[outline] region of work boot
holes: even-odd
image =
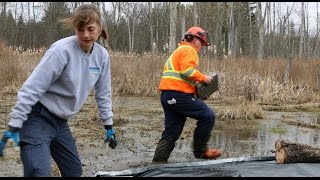
[[[171,140],[160,140],[155,151],[155,153],[152,162],[154,164],[163,163],[167,163],[167,161],[171,153],[175,146],[175,142],[174,142]]]
[[[207,159],[215,159],[221,156],[221,151],[217,149],[208,149],[198,158]]]
[[[208,147],[208,143],[209,137],[205,136],[200,137],[195,134],[194,135],[193,149],[194,151],[194,157],[198,158],[207,159],[215,159],[221,156],[221,151],[217,149],[209,149]]]

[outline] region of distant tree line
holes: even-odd
[[[191,3],[171,2],[108,2],[112,8],[106,8],[106,2],[91,2],[98,5],[103,15],[110,38],[106,45],[111,51],[142,54],[146,52],[159,53],[167,53],[176,47],[181,40],[186,29],[194,25],[198,25],[209,32],[209,38],[213,45],[204,51],[217,58],[226,57],[230,58],[247,57],[255,58],[259,60],[271,58],[291,58],[295,57],[305,59],[318,58],[320,55],[318,22],[316,32],[311,33],[308,25],[309,21],[306,10],[307,3],[297,1],[295,5],[301,5],[301,24],[297,26],[291,21],[292,7],[288,7],[284,12],[279,2],[266,2],[263,8],[261,2],[195,2]],[[55,41],[63,37],[74,34],[64,29],[58,20],[70,15],[74,9],[84,2],[0,2],[0,39],[13,49],[21,51],[36,50],[42,47],[47,48]],[[41,11],[42,18],[37,21],[39,14],[35,13],[37,9]]]

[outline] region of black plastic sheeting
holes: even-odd
[[[262,157],[249,157],[231,158],[216,160],[211,160],[198,162],[182,163],[174,163],[151,165],[151,166],[125,170],[121,171],[99,171],[94,173],[94,176],[99,177],[121,176],[132,177],[320,177],[320,163],[301,163],[281,164],[277,164],[274,156],[266,156]]]

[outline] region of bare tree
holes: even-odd
[[[170,31],[169,48],[169,53],[172,53],[176,48],[176,31],[177,15],[177,2],[171,2],[169,3],[170,9]]]
[[[126,16],[127,20],[128,29],[129,43],[129,53],[132,54],[133,52],[134,47],[134,43],[135,37],[134,38],[135,30],[135,23],[136,21],[139,17],[141,13],[141,9],[139,9],[139,3],[137,2],[122,2],[121,11]]]
[[[258,60],[263,60],[264,54],[264,38],[265,30],[264,32],[265,28],[264,26],[265,14],[263,18],[262,16],[262,11],[261,2],[258,2],[257,12],[258,16],[258,23],[257,23],[259,31],[259,35],[258,48],[258,52],[257,56]],[[265,9],[265,13],[266,15],[266,11]]]
[[[315,39],[315,43],[313,51],[313,58],[319,57],[319,15],[318,2],[316,8],[317,9],[316,22],[316,32]]]
[[[305,26],[304,30],[305,29],[303,33],[304,33],[304,44],[305,54],[305,58],[308,59],[310,58],[310,49],[309,44],[310,44],[308,32],[309,32],[309,18],[308,13],[309,15],[308,10],[308,3],[306,3],[305,6],[305,17],[306,19]]]
[[[290,42],[290,22],[289,17],[287,21],[288,23],[287,22],[288,35],[287,46],[286,50],[288,55],[287,56],[288,61],[286,67],[284,74],[283,81],[283,83],[287,83],[289,76],[292,64],[292,58],[293,58],[292,56]],[[288,7],[287,8],[287,16],[288,18],[290,14]]]
[[[181,14],[181,35],[182,35],[181,39],[185,38],[184,37],[184,34],[186,30],[185,19],[185,6],[183,5],[181,5],[181,12],[180,10]]]
[[[198,26],[199,25],[198,18],[198,13],[197,9],[198,5],[198,2],[193,2],[193,24],[194,26]]]
[[[271,6],[271,2],[266,2],[266,35],[267,33],[269,37],[271,33],[271,10],[270,12],[271,7],[269,6]],[[265,40],[267,48],[266,46],[265,49],[266,47],[268,51],[267,52],[268,56],[270,56],[271,52],[270,53],[271,47],[271,40],[272,39],[268,38]]]
[[[13,41],[14,47],[13,45],[13,50],[17,50],[16,49],[18,45],[18,31],[17,28],[14,32],[14,38],[13,39],[14,43]],[[14,19],[17,20],[18,18],[18,6],[19,2],[16,2],[15,7]]]
[[[152,16],[153,18],[153,2],[148,2],[149,16],[149,21],[150,37],[150,44],[151,42],[150,46],[151,44],[152,54],[158,53],[157,52],[157,44],[155,43],[153,31],[153,23],[152,18],[153,20]]]
[[[299,32],[295,29],[296,25],[292,18],[293,6],[282,8],[284,4],[276,2],[267,2],[263,3],[253,2],[196,2],[184,4],[176,3],[176,10],[172,9],[170,2],[108,2],[113,8],[108,9],[105,2],[91,2],[100,7],[109,32],[112,36],[110,43],[111,47],[118,51],[137,52],[152,51],[167,52],[172,51],[177,45],[176,41],[184,36],[185,28],[195,25],[203,27],[209,32],[210,41],[215,44],[215,52],[220,56],[224,53],[233,56],[229,58],[239,57],[241,49],[244,56],[254,56],[260,59],[269,56],[289,58],[291,55],[306,59],[319,57],[320,45],[319,14],[315,15],[317,29],[311,38],[311,16],[308,16],[308,3],[301,3],[299,14],[301,21]],[[35,49],[41,46],[48,46],[53,41],[71,32],[63,31],[56,21],[60,16],[67,15],[71,10],[86,2],[71,2],[65,3],[67,7],[50,2],[0,2],[0,30],[1,40],[12,46],[20,46],[24,49]]]
[[[226,25],[224,24],[225,20],[225,12],[228,12],[224,9],[226,9],[224,3],[217,3],[216,12],[218,12],[215,18],[217,21],[215,28],[214,26],[213,36],[215,40],[213,47],[214,55],[214,56],[216,60],[217,56],[222,57],[224,52],[223,53],[223,49],[225,49],[225,43],[224,45],[225,39],[225,33]]]
[[[252,31],[252,19],[251,12],[252,14],[250,3],[248,3],[248,8],[249,24],[249,43],[250,45],[249,50],[249,54],[253,54],[253,42],[252,38],[253,40],[252,36],[253,38]]]
[[[29,40],[29,48],[33,47],[32,46],[32,34],[31,29],[28,30]],[[30,2],[27,2],[28,12],[28,20],[29,24],[31,21],[31,17],[30,12],[31,14],[30,7]]]
[[[300,60],[303,56],[304,56],[303,51],[304,35],[305,21],[304,5],[304,2],[301,2],[301,18],[300,31],[299,33],[300,37],[299,48],[299,52],[298,56]]]
[[[276,7],[276,2],[273,2],[273,21],[272,36],[272,45],[276,44],[276,35],[275,37],[276,29],[276,20],[275,22],[276,18],[276,9],[275,5]],[[276,55],[276,48],[275,50],[274,45],[272,49],[273,55]]]
[[[228,58],[229,56],[232,60],[234,56],[234,54],[236,52],[232,51],[235,49],[235,42],[234,44],[235,36],[235,30],[234,13],[234,2],[230,2],[229,11],[228,9],[229,13],[229,24],[228,33],[229,31],[228,36]]]
[[[279,24],[280,28],[280,36],[281,40],[279,42],[282,53],[280,54],[282,57],[286,57],[287,59],[291,56],[288,41],[290,42],[290,36],[286,36],[286,32],[288,32],[290,27],[290,23],[289,18],[292,12],[293,8],[295,4],[294,2],[289,11],[289,7],[287,7],[287,11],[286,15],[281,16],[279,20],[280,20]],[[285,37],[288,37],[286,41]]]

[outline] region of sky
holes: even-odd
[[[297,30],[299,26],[301,21],[300,17],[301,11],[301,2],[275,2],[278,3],[276,4],[281,3],[281,6],[277,6],[276,8],[276,12],[280,12],[282,16],[287,14],[286,13],[287,9],[288,6],[290,10],[293,5],[293,9],[292,12],[290,16],[290,20],[294,22],[296,24],[296,28]],[[317,9],[317,5],[318,3],[320,7],[320,2],[305,2],[306,6],[307,4],[309,19],[309,27],[311,32],[315,32],[316,30],[316,23]],[[36,13],[37,20],[40,20],[42,16],[43,10],[40,8],[36,8]],[[19,2],[11,2],[11,8],[15,8],[17,4],[21,3]],[[111,10],[111,2],[106,2],[106,7]],[[263,9],[264,11],[266,2],[262,2],[262,11]],[[27,6],[24,6],[24,10],[26,13],[27,9]],[[190,2],[182,2],[185,3],[192,3]],[[32,1],[31,3],[31,7],[32,5]],[[38,2],[34,2],[35,4]],[[280,10],[281,7],[281,12]]]
[[[275,8],[280,10],[281,8],[281,15],[283,16],[287,14],[287,7],[289,8],[289,12],[292,6],[292,11],[290,17],[289,17],[291,22],[292,20],[296,25],[296,29],[298,29],[301,22],[301,2],[281,2],[281,6]],[[320,2],[305,2],[304,4],[307,6],[309,19],[309,28],[311,33],[313,33],[316,31],[317,11],[317,3],[320,12]],[[263,2],[262,7],[263,11],[265,7],[265,2]],[[277,13],[278,10],[276,10]]]
[[[289,9],[290,10],[292,6],[292,12],[290,16],[290,20],[294,22],[296,25],[296,29],[298,29],[301,22],[301,2],[278,2],[276,3],[281,3],[281,6],[276,7],[276,12],[281,9],[281,13],[282,15],[286,15],[287,11],[287,6]],[[306,5],[308,9],[309,21],[309,25],[310,31],[314,32],[316,31],[317,5],[318,3],[320,9],[320,2],[305,2],[305,6]],[[262,2],[263,10],[266,2]],[[182,2],[185,4],[189,4],[193,2],[191,2]],[[109,6],[110,8],[112,7],[110,6]]]

